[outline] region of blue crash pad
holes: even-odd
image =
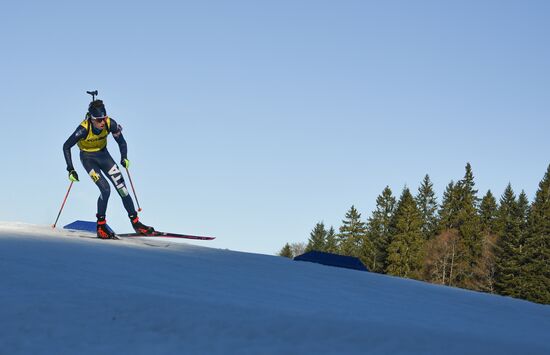
[[[77,230],[95,233],[97,232],[97,223],[98,222],[78,220],[64,226],[63,228],[66,229]],[[112,232],[113,232],[111,228],[107,225],[106,224],[107,229]]]
[[[317,263],[325,265],[358,270],[365,271],[369,271],[367,267],[356,257],[346,256],[330,253],[315,251],[310,251],[294,258],[295,261],[305,261]]]

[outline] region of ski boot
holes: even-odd
[[[101,239],[118,239],[115,234],[115,233],[110,230],[107,226],[105,216],[101,216],[97,215],[97,237]]]
[[[130,220],[132,224],[133,229],[138,233],[142,235],[150,235],[154,233],[155,232],[154,228],[149,226],[145,225],[139,221],[139,218],[136,213],[136,215],[129,215]]]

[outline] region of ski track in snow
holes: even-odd
[[[272,256],[231,251],[179,243],[171,243],[161,239],[104,241],[84,232],[82,238],[72,232],[27,224],[1,222],[0,227],[0,354],[305,354],[550,354],[550,307],[519,300],[371,273],[330,267]]]

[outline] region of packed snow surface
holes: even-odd
[[[294,261],[280,257],[230,251],[170,242],[165,239],[103,241],[83,232],[81,237],[72,232],[18,223],[0,223],[0,354],[332,354],[550,354],[550,307],[519,300],[370,273]]]

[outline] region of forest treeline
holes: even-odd
[[[288,243],[279,251],[280,256],[293,257],[305,251],[316,250],[358,257],[371,271],[446,285],[514,297],[550,305],[550,164],[538,188],[534,199],[531,203],[523,190],[517,196],[510,183],[498,200],[489,189],[482,199],[478,197],[471,166],[468,162],[463,179],[456,182],[451,181],[446,188],[439,204],[430,177],[426,174],[415,195],[406,186],[398,199],[389,187],[384,188],[376,200],[376,208],[365,222],[355,207],[351,206],[337,232],[332,226],[328,228],[320,221],[314,226],[307,243]]]

